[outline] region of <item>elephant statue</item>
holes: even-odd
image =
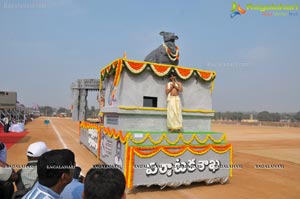
[[[160,63],[174,65],[178,65],[179,61],[179,49],[177,45],[176,47],[175,40],[179,39],[178,38],[178,36],[173,33],[167,32],[162,31],[161,33],[160,31],[160,35],[162,35],[164,40],[163,44],[161,44],[158,48],[154,50],[149,54],[148,54],[144,60],[144,61],[149,62]]]

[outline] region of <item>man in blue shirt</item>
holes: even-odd
[[[62,149],[58,150],[53,150],[45,153],[39,158],[37,166],[38,177],[38,181],[34,187],[24,196],[21,198],[26,199],[60,199],[61,197],[60,195],[63,190],[67,184],[71,182],[73,177],[75,165],[75,157],[73,152],[68,149]]]
[[[73,180],[66,186],[61,194],[61,197],[64,199],[82,199],[82,195],[84,188],[84,187],[83,183],[79,182],[79,178],[81,170],[81,168],[76,166],[73,178]]]

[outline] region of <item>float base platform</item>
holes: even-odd
[[[227,143],[225,134],[216,132],[188,132],[180,133],[158,132],[128,131],[115,129],[81,121],[80,126],[80,142],[83,144],[103,162],[109,167],[117,167],[122,170],[126,178],[126,184],[127,188],[131,189],[136,186],[144,185],[148,186],[155,185],[176,187],[182,185],[187,185],[193,182],[197,182],[204,181],[208,184],[218,182],[223,184],[227,182],[232,173],[231,167],[232,163],[232,145]]]

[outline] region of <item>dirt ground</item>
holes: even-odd
[[[251,198],[294,199],[299,198],[300,192],[299,180],[300,178],[300,128],[276,127],[229,125],[212,124],[212,131],[221,132],[226,133],[228,143],[233,143],[233,160],[234,164],[243,166],[242,168],[233,170],[233,176],[228,183],[224,185],[216,184],[207,186],[203,183],[194,183],[189,186],[182,186],[178,188],[165,188],[162,190],[157,186],[135,188],[132,192],[127,195],[127,199],[142,199],[165,198],[180,199],[184,198],[188,199],[197,198],[205,199],[214,198],[230,199],[235,198]],[[75,152],[77,164],[81,166],[84,174],[88,171],[91,166],[100,162],[95,156],[79,143],[78,128],[78,122],[75,122],[68,118],[50,118],[51,124],[47,126],[43,122],[46,118],[41,117],[26,125],[26,130],[31,132],[8,150],[8,163],[12,165],[24,165],[26,162],[26,151],[29,144],[36,141],[45,141],[49,148],[69,148]]]

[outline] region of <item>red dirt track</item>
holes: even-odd
[[[249,198],[295,199],[300,197],[300,188],[299,184],[300,180],[300,128],[276,127],[261,127],[234,125],[226,125],[212,124],[212,131],[227,133],[227,142],[233,144],[233,161],[235,165],[241,165],[242,169],[233,169],[233,176],[228,183],[224,185],[216,184],[207,186],[203,183],[194,183],[189,186],[182,186],[176,189],[167,187],[162,190],[157,186],[135,188],[132,192],[127,195],[127,199],[148,199],[159,198],[186,199],[199,198],[203,199],[218,198],[226,199],[241,198]],[[26,125],[25,129],[31,132],[21,139],[8,150],[8,163],[12,165],[24,165],[26,162],[26,150],[29,144],[36,141],[45,141],[49,148],[70,148],[75,154],[77,163],[83,170],[84,175],[93,164],[101,163],[95,156],[79,143],[78,128],[78,122],[74,122],[69,118],[50,118],[51,124],[47,126],[42,122],[49,118],[41,117]],[[278,166],[281,168],[261,168],[262,165],[269,166]]]

